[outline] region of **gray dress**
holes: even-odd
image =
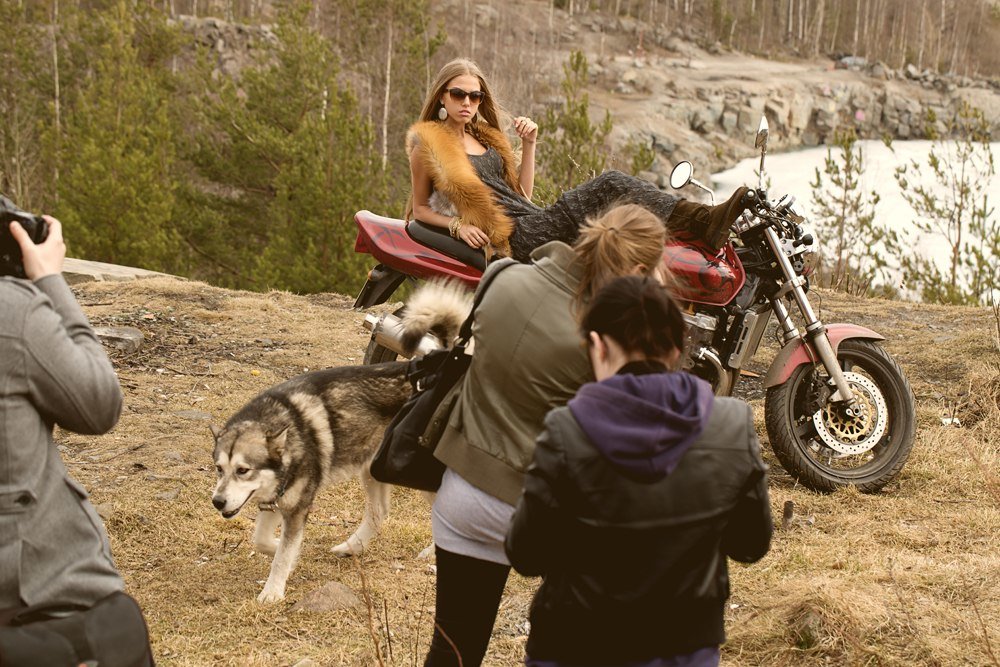
[[[679,198],[661,191],[654,185],[618,171],[608,171],[564,193],[548,208],[539,207],[511,189],[503,178],[503,163],[499,153],[490,147],[484,154],[469,157],[481,180],[494,191],[497,201],[516,224],[510,240],[513,258],[525,263],[534,249],[552,241],[561,241],[572,246],[587,218],[600,214],[613,205],[622,204],[637,204],[649,210],[667,224]]]

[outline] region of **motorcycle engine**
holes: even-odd
[[[695,365],[698,351],[704,348],[709,348],[718,324],[718,318],[701,313],[685,313],[684,317],[687,327],[685,339],[685,352],[682,366],[686,371]]]

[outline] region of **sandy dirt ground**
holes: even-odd
[[[328,551],[351,533],[363,513],[360,485],[349,481],[321,493],[309,518],[301,561],[290,578],[286,601],[268,607],[255,603],[271,559],[252,550],[252,508],[226,522],[210,505],[214,480],[209,423],[221,424],[247,400],[270,385],[310,369],[361,362],[368,337],[349,296],[234,292],[169,277],[125,282],[89,282],[73,287],[95,326],[133,326],[144,332],[145,342],[137,353],[110,352],[127,400],[120,423],[110,434],[91,438],[57,430],[57,442],[72,474],[87,486],[106,521],[117,563],[146,611],[158,663],[168,665],[309,665],[419,665],[430,635],[434,579],[432,563],[415,557],[430,542],[429,510],[417,493],[398,490],[384,532],[361,559],[336,559]],[[772,508],[779,519],[786,500],[795,504],[795,520],[776,532],[771,553],[757,566],[733,566],[726,665],[951,665],[995,665],[1000,621],[1000,492],[998,488],[1000,367],[992,312],[982,309],[933,307],[856,298],[820,290],[814,300],[825,320],[867,325],[889,337],[885,345],[907,372],[918,400],[918,440],[903,475],[880,494],[868,496],[849,491],[824,496],[803,489],[773,461],[763,434],[763,391],[753,378],[745,379],[740,391],[753,405],[771,467]],[[487,659],[489,665],[516,665],[523,659],[528,604],[536,582],[515,575],[508,586]],[[295,603],[330,582],[346,585],[358,597],[345,609],[324,612],[294,610]],[[777,347],[771,340],[750,368],[760,374]],[[941,424],[948,415],[960,418],[961,428]]]

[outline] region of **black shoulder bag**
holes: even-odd
[[[154,665],[147,628],[140,608],[135,600],[122,591],[107,596],[90,607],[57,604],[26,607],[4,622],[0,628],[0,663],[5,667],[32,667],[40,665],[99,665],[103,667],[150,667]]]
[[[410,361],[406,375],[414,389],[414,393],[403,406],[386,429],[381,444],[370,465],[370,471],[373,478],[381,482],[427,491],[437,491],[446,466],[434,457],[434,450],[443,432],[460,391],[463,378],[471,362],[471,357],[465,353],[471,337],[475,311],[490,282],[504,269],[518,263],[510,258],[499,261],[480,284],[470,314],[462,325],[455,345],[449,349],[435,350]]]

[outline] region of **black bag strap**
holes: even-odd
[[[482,299],[488,287],[500,272],[513,265],[520,263],[511,258],[504,258],[490,264],[478,286],[470,312],[467,318],[461,326],[459,333],[459,339],[455,347],[466,346],[471,338],[474,319],[475,311]]]

